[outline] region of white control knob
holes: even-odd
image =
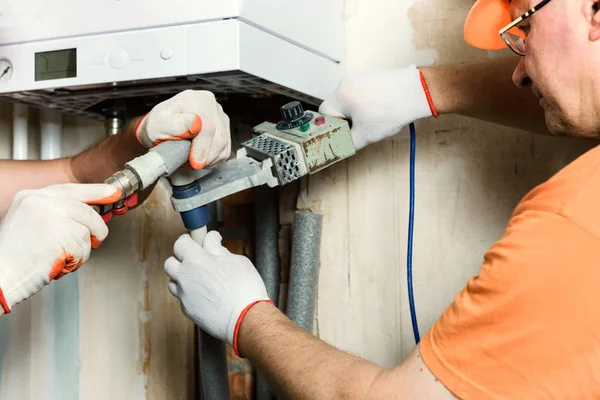
[[[108,59],[109,66],[114,69],[119,70],[125,67],[125,66],[129,61],[129,54],[124,48],[120,47],[115,47],[110,53]]]
[[[160,55],[163,60],[167,60],[171,58],[173,53],[171,48],[167,47],[161,50]]]

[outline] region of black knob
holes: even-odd
[[[281,106],[280,110],[283,120],[290,122],[298,119],[304,116],[304,111],[302,106],[299,101],[294,101]]]

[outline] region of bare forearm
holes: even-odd
[[[431,93],[433,102],[440,114],[456,113],[504,125],[539,133],[550,134],[545,124],[543,110],[530,90],[517,88],[512,81],[512,74],[519,61],[519,57],[509,57],[500,59],[468,65],[450,66],[420,67]]]
[[[112,174],[122,169],[127,162],[142,154],[147,150],[139,143],[135,137],[134,130],[139,118],[135,118],[128,123],[123,132],[117,135],[109,137],[92,147],[84,151],[70,160],[70,168],[75,179],[80,183],[94,183],[101,182],[107,178]]]
[[[340,351],[309,334],[298,327],[273,306],[267,303],[259,303],[250,309],[243,321],[239,333],[240,351],[267,376],[273,388],[285,398],[302,399],[338,399],[369,398],[368,391],[378,375],[383,369],[362,359]]]
[[[94,183],[101,182],[115,172],[123,168],[125,163],[147,151],[136,140],[133,130],[138,118],[130,122],[122,133],[105,139],[93,147],[72,158],[65,158],[56,160],[44,161],[33,160],[21,161],[10,160],[0,161],[0,180],[3,184],[3,189],[0,198],[0,218],[7,211],[15,194],[21,190],[30,189],[36,189],[55,184],[72,183]]]
[[[2,194],[0,196],[0,217],[7,211],[14,196],[18,192],[25,189],[36,189],[55,184],[70,183],[77,182],[71,172],[69,159],[64,159],[45,161],[26,161],[6,160],[0,161],[0,180],[3,184]]]

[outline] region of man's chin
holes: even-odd
[[[547,103],[544,108],[545,112],[545,119],[546,125],[549,130],[553,135],[558,136],[578,136],[574,126],[565,118],[551,106]]]
[[[546,126],[553,135],[558,136],[566,136],[576,138],[585,139],[596,138],[600,137],[600,125],[587,126],[581,123],[576,123],[566,117],[560,113],[547,107],[545,111],[545,116]]]

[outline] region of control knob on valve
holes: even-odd
[[[276,126],[277,129],[282,130],[288,130],[296,128],[301,126],[311,121],[314,116],[310,113],[305,113],[303,107],[299,101],[295,101],[282,105],[280,109],[283,120],[279,122]]]
[[[290,122],[295,120],[304,116],[304,111],[302,106],[299,101],[294,101],[281,106],[280,110],[283,120]]]

